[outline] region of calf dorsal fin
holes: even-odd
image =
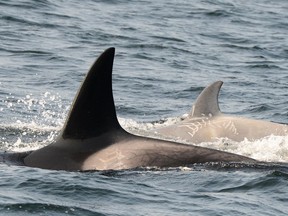
[[[220,89],[223,83],[222,81],[217,81],[206,87],[197,98],[192,108],[192,110],[189,116],[189,117],[193,117],[214,116],[221,114],[221,112],[219,108],[218,99]]]

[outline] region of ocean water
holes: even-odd
[[[84,77],[92,63],[102,51],[111,46],[116,48],[113,75],[113,87],[117,113],[121,124],[128,130],[136,132],[173,123],[190,110],[193,102],[204,87],[217,80],[224,81],[219,101],[223,113],[284,123],[288,123],[288,72],[288,21],[288,2],[283,0],[272,1],[264,0],[247,1],[209,0],[182,1],[120,0],[58,1],[54,0],[0,0],[0,150],[18,152],[37,149],[53,141],[63,125],[73,99]],[[288,163],[288,137],[271,136],[254,142],[233,143],[231,151],[241,154],[249,153],[255,159],[273,163],[247,167],[240,164],[215,164],[163,169],[152,168],[112,172],[76,172],[54,171],[0,164],[0,214],[7,215],[288,215],[288,167],[277,162]],[[207,143],[209,147],[221,149],[226,148],[217,143]]]

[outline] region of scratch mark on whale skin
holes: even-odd
[[[237,135],[238,133],[237,129],[233,121],[229,120],[216,120],[212,121],[208,118],[198,118],[188,122],[178,123],[180,124],[176,126],[179,128],[184,128],[187,130],[187,134],[188,134],[192,137],[193,137],[202,129],[204,129],[210,127],[216,129],[220,129],[222,128],[227,131],[227,130],[232,133],[232,134]]]

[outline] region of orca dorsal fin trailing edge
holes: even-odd
[[[190,114],[189,117],[193,117],[214,116],[221,114],[221,112],[219,108],[218,99],[220,89],[223,83],[222,81],[216,81],[205,88],[197,98],[196,101],[193,106]]]
[[[113,130],[123,130],[117,119],[112,90],[112,77],[113,63],[115,52],[115,48],[110,48],[105,50],[94,63],[90,69],[77,94],[72,105],[67,119],[61,134],[63,139],[71,138],[74,139],[83,139],[95,137]]]

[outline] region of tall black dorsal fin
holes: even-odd
[[[66,138],[79,139],[83,139],[95,137],[107,132],[114,130],[122,130],[122,129],[117,119],[112,90],[112,77],[113,63],[115,51],[115,48],[109,48],[102,53],[94,63],[90,69],[75,98],[65,125],[62,132],[62,136],[65,140]]]
[[[216,81],[210,85],[205,88],[197,98],[192,108],[192,110],[189,116],[190,117],[199,117],[208,116],[212,115],[213,116],[221,114],[221,112],[219,108],[218,100],[219,92],[223,83],[222,81]]]

